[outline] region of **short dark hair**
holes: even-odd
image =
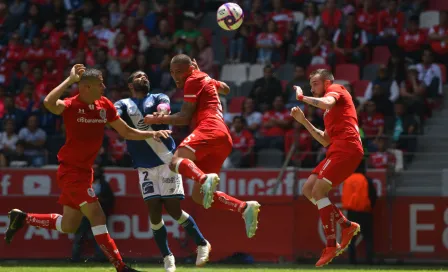
[[[102,77],[102,72],[100,70],[92,68],[87,68],[83,74],[81,76],[81,81],[94,79],[98,79],[101,75]]]
[[[192,60],[191,59],[188,55],[182,54],[178,54],[171,59],[171,63],[177,63],[190,65],[192,64]]]
[[[141,70],[136,70],[138,71],[133,72],[128,78],[127,82],[130,83],[132,83],[134,79],[134,78],[137,74],[142,73],[146,75],[146,73],[145,72]]]
[[[415,15],[413,15],[409,18],[409,22],[413,22],[414,23],[419,24],[419,16]]]
[[[238,116],[240,115],[236,116],[233,118],[233,122],[234,122],[239,119],[243,124],[244,125],[246,125],[246,119],[242,116]]]
[[[310,79],[314,77],[314,76],[318,76],[325,80],[330,80],[333,84],[334,78],[332,72],[326,69],[318,69],[312,72],[311,73],[309,77]]]

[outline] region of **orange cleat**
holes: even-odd
[[[317,262],[315,266],[318,267],[322,267],[325,265],[329,264],[338,254],[341,248],[341,247],[337,242],[336,247],[326,247],[322,252],[322,254],[320,258]]]
[[[338,255],[342,254],[348,247],[350,243],[354,236],[356,236],[360,231],[361,230],[360,225],[355,222],[351,222],[351,226],[342,230],[341,247],[341,249]]]

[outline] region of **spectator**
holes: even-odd
[[[295,46],[294,53],[293,52],[294,60],[295,64],[298,65],[305,67],[309,66],[311,62],[313,56],[312,53],[313,45],[315,44],[314,33],[313,29],[312,28],[308,26],[303,31],[302,35],[298,36]]]
[[[201,32],[196,28],[194,23],[194,19],[185,16],[183,24],[183,29],[180,29],[175,32],[173,38],[173,43],[176,44],[181,40],[185,40],[186,44],[185,49],[187,53],[189,53],[193,44],[196,44],[196,41],[199,36],[201,36]]]
[[[53,114],[47,110],[43,103],[41,103],[40,108],[40,110],[38,114],[38,122],[47,135],[52,135],[60,132],[61,119],[62,118],[58,115]]]
[[[408,26],[407,30],[402,33],[398,40],[398,45],[401,49],[403,55],[407,58],[411,59],[414,63],[418,62],[421,58],[421,54],[423,46],[426,42],[426,36],[424,31],[419,29],[419,19],[416,15],[409,18]]]
[[[396,43],[397,39],[403,30],[404,22],[405,17],[403,13],[398,10],[397,0],[389,0],[387,9],[379,12],[378,17],[378,34],[379,32],[378,42],[381,44],[388,45],[392,49],[396,47]]]
[[[448,67],[448,45],[446,41],[448,40],[448,11],[440,11],[440,24],[433,27],[429,30],[428,36],[430,43],[432,49],[436,55],[436,59],[440,60],[444,65]]]
[[[21,61],[19,66],[19,70],[18,71],[13,73],[11,77],[11,86],[9,87],[9,91],[13,94],[15,95],[19,93],[23,88],[25,84],[29,82],[32,77],[32,75],[30,67],[27,61]]]
[[[115,47],[110,50],[109,51],[109,58],[110,60],[118,62],[122,71],[126,69],[133,60],[135,55],[134,56],[134,52],[126,43],[126,37],[124,33],[121,32],[116,35],[114,43]]]
[[[263,32],[259,34],[256,39],[256,46],[258,50],[258,62],[263,64],[267,64],[280,61],[280,48],[283,43],[283,39],[277,31],[277,27],[275,21],[271,20],[267,24],[267,32]]]
[[[38,167],[39,167],[45,164],[45,152],[44,147],[46,140],[47,136],[44,130],[38,127],[39,126],[38,121],[38,117],[35,115],[31,115],[27,121],[27,126],[21,129],[19,133],[19,139],[25,142],[25,150],[24,154],[29,157],[32,157],[32,165]]]
[[[115,29],[119,27],[122,22],[124,18],[124,14],[120,12],[119,7],[117,2],[110,2],[108,6],[109,18],[110,24],[112,29]]]
[[[76,17],[74,14],[69,14],[66,19],[66,26],[64,32],[65,36],[68,38],[70,45],[71,48],[77,48],[80,34],[80,32],[77,26],[77,22]]]
[[[283,0],[272,0],[273,11],[267,17],[268,22],[272,20],[276,23],[276,30],[279,35],[286,41],[290,40],[294,25],[294,16],[291,10],[285,9],[283,6]],[[269,29],[269,24],[268,27]]]
[[[34,85],[30,82],[29,82],[27,83],[26,83],[22,91],[15,99],[15,103],[18,109],[22,110],[28,114],[38,111],[41,102],[34,89]]]
[[[428,109],[426,108],[425,101],[425,90],[426,88],[418,78],[418,74],[417,70],[415,66],[409,66],[407,75],[407,79],[401,83],[400,93],[400,97],[405,105],[410,111],[410,113],[420,116],[422,122],[424,117],[424,116]]]
[[[32,165],[32,158],[29,156],[25,154],[25,149],[26,143],[23,141],[19,140],[16,144],[15,149],[14,151],[7,155],[0,154],[0,166],[2,167],[6,167],[21,168],[28,167]]]
[[[407,69],[404,58],[401,54],[397,53],[393,53],[390,58],[387,67],[389,78],[396,81],[398,85],[399,84],[400,84],[406,79]]]
[[[145,29],[142,26],[138,26],[137,23],[135,16],[131,16],[127,18],[125,26],[121,27],[120,32],[124,32],[126,39],[126,45],[134,51],[139,52],[143,52],[147,50],[149,46],[149,41],[148,41]]]
[[[315,166],[315,157],[312,153],[312,143],[313,139],[307,130],[298,122],[292,122],[292,128],[286,133],[285,138],[284,153],[288,154],[294,142],[296,145],[295,150],[291,158],[291,165],[306,168],[311,168]]]
[[[39,16],[39,10],[37,5],[36,4],[32,4],[29,9],[29,11],[28,18],[21,23],[19,29],[19,35],[26,45],[30,45],[33,39],[39,32],[41,22],[41,18]]]
[[[168,21],[166,19],[162,19],[158,25],[158,33],[150,39],[151,46],[151,50],[152,54],[148,57],[150,58],[150,63],[155,64],[159,64],[163,59],[164,55],[170,53],[173,46],[172,34],[169,29]]]
[[[209,43],[205,38],[204,36],[199,36],[197,40],[198,55],[197,62],[202,71],[208,74],[212,77],[215,77],[214,72],[213,66],[214,64],[214,55],[213,50]]]
[[[256,80],[249,95],[249,97],[253,99],[257,108],[262,112],[263,112],[269,108],[274,100],[275,97],[283,95],[282,86],[280,80],[273,76],[273,68],[270,64],[264,67],[264,76]]]
[[[361,118],[362,127],[369,145],[373,144],[374,141],[384,133],[384,116],[380,113],[376,111],[376,105],[374,101],[367,101],[364,105],[365,111],[361,113],[360,120]]]
[[[241,116],[245,119],[247,124],[247,128],[251,133],[256,134],[261,126],[263,117],[262,113],[258,111],[256,111],[255,104],[254,100],[251,98],[246,98],[243,103],[243,107]]]
[[[315,57],[317,56],[322,58],[328,62],[329,55],[333,53],[333,45],[329,38],[326,28],[321,26],[318,30],[317,33],[318,38],[316,44],[313,44],[313,48],[311,50],[312,55]]]
[[[422,63],[417,64],[418,78],[424,84],[426,93],[429,99],[433,99],[437,98],[443,94],[442,81],[442,74],[441,70],[439,66],[433,62],[433,55],[431,51],[427,49],[423,51]]]
[[[292,122],[292,118],[289,112],[285,107],[284,100],[282,96],[276,96],[273,101],[273,109],[268,111],[264,113],[261,131],[261,136],[258,141],[259,148],[275,148],[280,150],[284,150],[284,139],[287,130],[291,128]]]
[[[369,167],[373,168],[374,169],[383,169],[391,171],[395,170],[394,169],[395,159],[394,155],[387,150],[387,136],[382,135],[380,138],[379,136],[375,142],[375,143],[377,150],[376,152],[372,152],[369,157]]]
[[[285,92],[287,96],[288,100],[287,101],[287,108],[291,108],[294,106],[298,106],[299,104],[298,99],[297,101],[296,93],[293,87],[296,86],[300,86],[304,92],[306,96],[310,95],[311,97],[311,86],[309,85],[309,81],[307,77],[306,76],[306,72],[303,66],[296,66],[295,69],[294,74],[294,78],[286,85]]]
[[[382,94],[387,95],[387,96],[391,102],[393,102],[397,100],[399,96],[399,86],[396,80],[390,78],[387,67],[383,65],[382,64],[379,68],[378,72],[377,77],[374,81],[370,82],[367,87],[364,94],[364,98],[366,101],[372,99],[373,95],[373,88],[375,85],[379,85],[384,93]]]
[[[0,153],[6,154],[6,155],[11,153],[16,150],[16,145],[19,139],[16,133],[15,132],[15,127],[14,120],[12,119],[8,119],[4,121],[4,131],[0,133]]]
[[[0,126],[4,126],[3,125],[4,120],[10,119],[14,120],[17,129],[20,129],[23,125],[25,120],[26,114],[24,111],[17,108],[16,107],[14,102],[14,98],[11,96],[6,96],[4,99],[5,112],[2,119],[1,117],[0,120]],[[1,131],[4,128],[0,128]]]
[[[368,42],[366,32],[356,26],[356,20],[355,15],[356,14],[352,13],[346,16],[346,20],[344,28],[338,28],[333,37],[333,42],[335,46],[335,52],[346,61],[351,62],[357,64],[363,62],[363,51]]]
[[[246,24],[242,23],[244,24],[238,29],[230,42],[229,51],[229,62],[233,62],[238,63],[241,61],[244,62],[248,62],[249,60],[248,41],[249,43],[249,28]]]
[[[251,132],[246,128],[246,121],[244,117],[240,116],[235,116],[233,119],[231,131],[231,135],[233,143],[233,149],[230,159],[232,163],[235,167],[250,167],[254,165],[254,159],[255,159],[253,151],[255,145],[255,141],[253,136]]]
[[[25,49],[24,50],[23,52],[24,56],[24,60],[25,59],[29,60],[32,64],[42,62],[46,60],[51,55],[51,51],[45,47],[44,46],[42,39],[40,36],[35,36],[32,41],[32,42],[31,46]]]
[[[372,95],[370,100],[374,102],[376,106],[376,111],[379,113],[383,114],[383,116],[389,116],[393,115],[393,103],[390,99],[390,97],[389,93],[385,90],[381,84],[374,84],[372,90]],[[364,105],[361,106],[364,107]]]
[[[161,14],[160,18],[164,18],[168,21],[169,27],[170,32],[173,33],[180,28],[180,24],[182,21],[182,10],[177,6],[176,1],[177,0],[169,0],[166,6],[162,7],[158,6],[157,2],[153,1],[156,5],[156,10],[159,10]],[[184,30],[188,32],[190,32],[193,30],[194,26],[193,22],[193,18],[186,18],[183,23],[184,25]],[[189,38],[195,38],[200,35],[194,36],[194,35]],[[189,43],[194,44],[194,40]],[[188,26],[185,25],[187,22]]]
[[[5,114],[6,111],[4,102],[5,98],[5,87],[2,85],[0,85],[0,120],[2,119]]]
[[[127,152],[127,148],[126,141],[119,135],[115,131],[111,131],[114,135],[114,137],[109,137],[109,145],[107,150],[110,157],[109,158],[111,164],[116,166],[123,167],[130,167],[132,164],[132,160]]]
[[[337,29],[340,25],[343,15],[341,11],[337,8],[335,0],[327,0],[325,7],[321,14],[323,26],[327,28],[330,33],[331,33]]]
[[[362,1],[363,5],[363,8],[358,11],[356,16],[357,26],[361,29],[365,31],[367,35],[368,43],[372,43],[374,40],[377,34],[377,26],[378,14],[375,9],[373,4],[373,0],[364,0]]]
[[[22,60],[23,58],[23,45],[21,42],[20,37],[18,33],[12,33],[9,39],[8,44],[6,47],[6,57],[5,55],[6,60],[11,62],[16,63]]]
[[[306,4],[306,7],[304,12],[305,16],[305,19],[303,23],[303,26],[298,26],[301,27],[297,29],[304,29],[302,28],[310,27],[315,31],[318,29],[321,24],[321,17],[319,16],[317,8],[315,4],[311,2],[310,2]]]

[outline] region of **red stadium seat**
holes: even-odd
[[[228,108],[228,112],[231,113],[241,113],[242,109],[242,106],[246,97],[242,96],[237,96],[239,97],[233,97],[231,100]]]
[[[202,34],[208,43],[211,44],[212,42],[212,31],[209,29],[205,28],[201,28],[200,30]]]
[[[390,57],[391,55],[389,48],[386,46],[378,46],[374,48],[373,53],[372,59],[372,63],[381,64],[387,65]]]
[[[358,80],[353,83],[353,87],[354,93],[356,97],[364,97],[364,94],[367,87],[370,82],[369,80]]]
[[[331,71],[331,67],[329,65],[325,64],[312,64],[314,65],[309,65],[306,71],[307,76],[308,78],[311,73],[312,72],[318,69],[326,69]]]
[[[282,90],[284,93],[286,90],[286,86],[288,83],[288,81],[286,80],[281,80]]]
[[[429,0],[429,9],[432,10],[441,10],[448,11],[448,1],[444,0]]]
[[[440,67],[442,75],[442,81],[445,85],[447,79],[447,75],[446,66],[442,64],[438,64],[439,68]]]
[[[351,83],[360,80],[360,69],[358,65],[354,64],[338,64],[335,69],[335,79],[338,80],[345,80]]]

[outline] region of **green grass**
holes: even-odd
[[[311,265],[274,265],[260,264],[256,265],[210,265],[204,268],[197,268],[193,266],[178,266],[177,271],[182,272],[210,272],[214,271],[223,272],[247,272],[251,271],[258,272],[271,272],[314,271],[323,270],[327,272],[331,271],[338,272],[385,271],[415,272],[434,271],[447,271],[439,267],[430,267],[428,268],[412,266],[363,266],[331,265],[321,269],[317,269]],[[111,266],[104,264],[94,264],[90,263],[74,264],[52,263],[10,263],[0,262],[0,272],[111,272],[116,271]],[[136,265],[135,268],[142,271],[163,272],[163,264],[158,265]]]

